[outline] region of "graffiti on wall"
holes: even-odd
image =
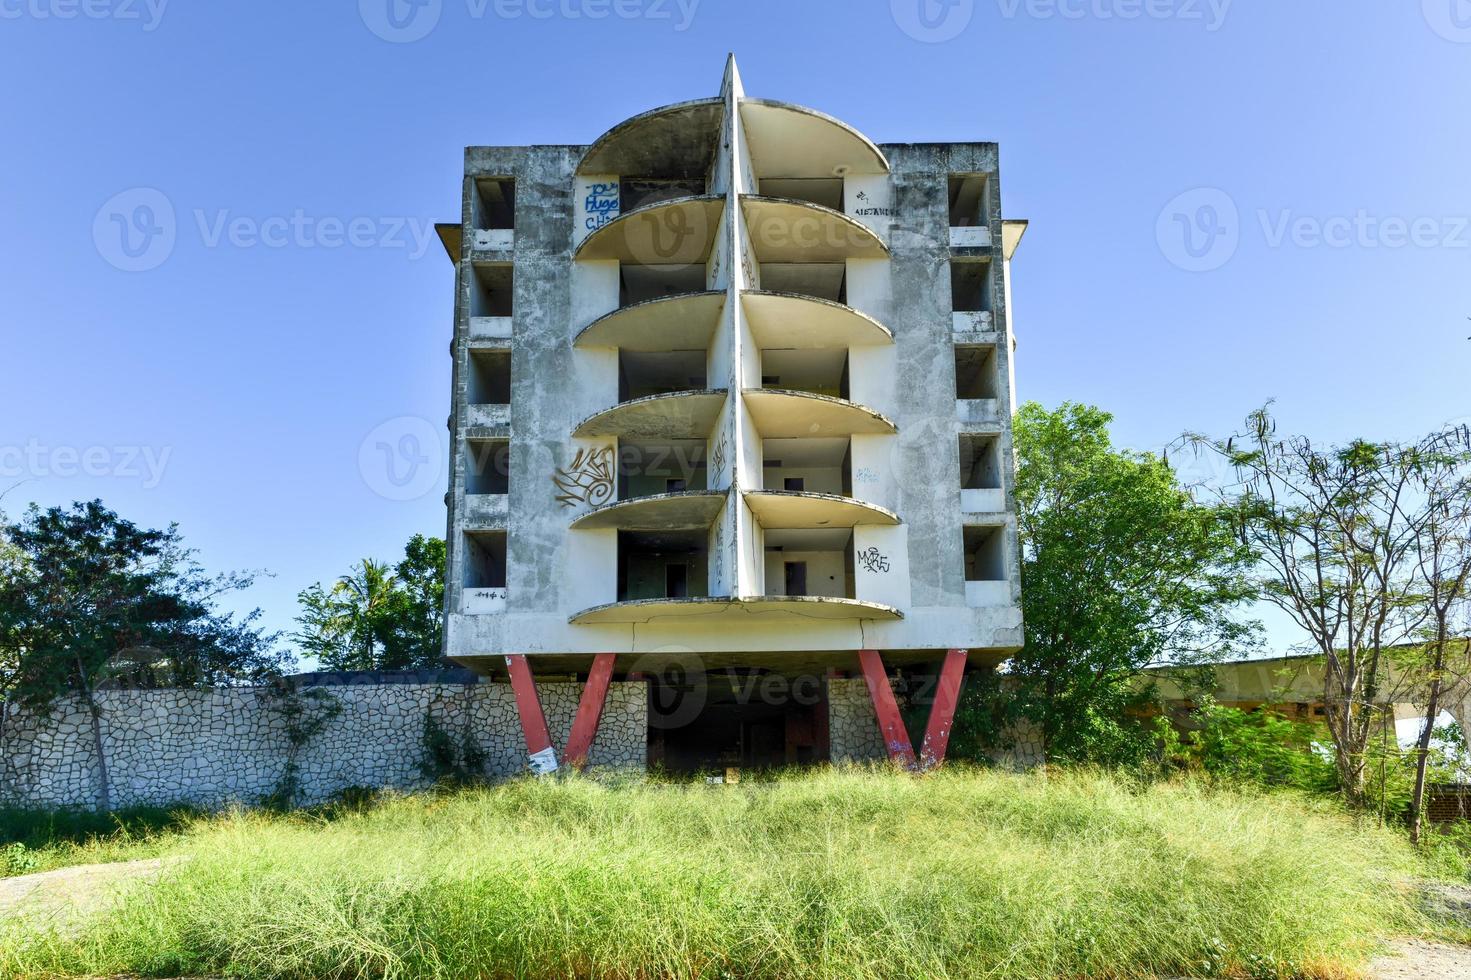
[[[598,182],[590,185],[584,201],[584,209],[586,213],[585,226],[587,231],[595,231],[618,217],[620,213],[620,185],[616,182]]]
[[[557,470],[551,479],[561,493],[554,498],[568,508],[582,503],[597,506],[611,499],[614,491],[614,449],[610,446],[579,449],[569,467]]]
[[[871,573],[886,573],[890,571],[890,563],[886,556],[880,553],[876,547],[871,547],[857,552],[857,560],[864,570]]]

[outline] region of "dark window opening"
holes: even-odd
[[[849,351],[845,348],[832,349],[768,349],[761,352],[762,386],[844,398],[849,398]]]
[[[511,352],[502,350],[486,350],[470,352],[470,373],[468,395],[470,404],[493,405],[510,404],[511,382]]]
[[[675,199],[706,194],[706,183],[703,178],[693,179],[669,179],[646,177],[625,177],[620,180],[620,213],[627,213],[641,207]]]
[[[956,394],[957,399],[993,399],[997,397],[998,368],[995,348],[988,346],[955,346]]]
[[[508,317],[513,315],[513,266],[509,263],[482,263],[474,266],[471,284],[471,317]]]
[[[949,223],[951,227],[985,226],[989,224],[988,192],[989,182],[987,175],[981,174],[957,175],[949,177]]]
[[[465,547],[463,585],[468,589],[505,588],[507,578],[507,534],[503,531],[466,532],[464,539]]]
[[[839,263],[762,263],[759,272],[760,289],[766,291],[799,294],[847,304],[846,282],[846,265]]]
[[[689,566],[685,564],[670,564],[665,567],[665,595],[669,598],[687,598],[689,593]]]
[[[840,178],[764,178],[759,181],[759,195],[803,201],[842,212],[844,208],[844,180]]]
[[[965,557],[965,577],[967,581],[1003,581],[1007,579],[1006,571],[1004,529],[999,526],[968,526],[963,529],[963,545]]]
[[[708,489],[708,477],[706,461],[706,441],[697,439],[638,441],[619,442],[617,464],[618,499],[623,500],[669,492],[687,491],[702,491]]]
[[[640,265],[625,263],[620,266],[620,308],[642,302],[678,295],[705,291],[707,284],[706,268],[701,264],[669,265]]]
[[[650,352],[619,350],[619,400],[624,401],[654,395],[705,389],[706,384],[706,370],[707,352],[702,350]]]
[[[510,446],[509,439],[477,439],[468,441],[466,493],[473,495],[506,495],[509,490]]]
[[[845,495],[852,496],[851,444],[848,437],[827,437],[823,438],[804,438],[764,439],[762,445],[763,488],[780,489]]]
[[[474,227],[478,229],[514,229],[515,184],[512,178],[483,178],[476,180],[473,214]]]
[[[703,529],[688,531],[620,531],[618,535],[618,601],[675,598],[700,598],[708,595],[707,532]]]
[[[991,310],[990,293],[990,263],[986,261],[970,261],[954,260],[950,263],[952,294],[952,309],[957,312],[987,312]]]
[[[1000,489],[999,440],[994,436],[961,435],[959,446],[961,489]]]

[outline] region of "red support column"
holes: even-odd
[[[579,769],[584,767],[597,732],[617,655],[610,653],[596,654],[575,715],[565,754],[566,763]]]
[[[920,755],[920,763],[923,769],[933,768],[943,763],[964,676],[964,669],[968,655],[967,650],[953,649],[948,651],[938,678],[938,682]]]
[[[529,758],[530,770],[538,775],[544,775],[556,771],[558,767],[556,754],[551,742],[543,710],[540,704],[532,671],[524,655],[513,654],[505,657]]]
[[[861,650],[858,655],[889,759],[909,768],[914,768],[916,764],[913,748],[901,716],[880,653],[875,650]]]

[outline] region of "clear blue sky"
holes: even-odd
[[[925,0],[846,2],[617,0],[393,0],[319,3],[128,0],[0,0],[0,216],[0,469],[29,477],[2,502],[6,510],[96,496],[143,524],[177,522],[210,568],[267,568],[276,574],[244,600],[289,628],[297,591],[367,555],[390,558],[413,532],[443,533],[442,483],[405,502],[359,449],[379,424],[407,416],[441,440],[448,399],[453,270],[436,242],[422,253],[411,232],[457,217],[463,145],[587,142],[636,111],[717,92],[725,52],[736,51],[749,93],[805,103],[841,117],[879,141],[992,140],[1001,143],[1005,212],[1033,221],[1014,268],[1019,390],[1027,399],[1092,401],[1116,413],[1120,442],[1155,449],[1186,428],[1220,432],[1271,396],[1286,427],[1325,439],[1410,436],[1471,411],[1471,126],[1471,5],[1462,0],[1213,0]],[[140,237],[174,210],[174,240]],[[137,257],[124,252],[113,214],[127,224]],[[398,422],[385,430],[390,446],[416,430]],[[340,244],[352,219],[363,219],[356,244]]]

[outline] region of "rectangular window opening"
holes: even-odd
[[[484,230],[513,229],[515,208],[515,181],[510,177],[480,178],[475,183],[476,192],[474,200],[474,228]]]
[[[470,403],[478,405],[506,405],[510,404],[511,382],[511,352],[503,350],[485,350],[470,352],[470,375],[467,394]]]
[[[959,447],[961,490],[992,490],[1001,488],[999,441],[996,436],[972,435],[961,435]]]
[[[957,345],[955,351],[956,399],[996,399],[998,385],[996,352],[994,347]]]
[[[991,308],[990,283],[990,262],[983,260],[952,260],[950,264],[952,295],[952,309],[956,312],[989,312]]]
[[[782,389],[845,398],[849,398],[849,351],[845,348],[819,348],[815,349],[769,349],[761,351],[762,387]]]
[[[508,317],[513,315],[513,266],[509,263],[477,263],[474,267],[471,285],[471,317]]]
[[[989,178],[984,174],[952,174],[949,179],[949,223],[951,227],[965,227],[986,226],[989,222],[988,196]]]
[[[707,352],[703,350],[659,351],[634,351],[619,349],[619,400],[623,401],[655,395],[686,391],[703,390],[706,386]]]
[[[698,264],[672,265],[644,265],[624,262],[620,267],[620,308],[670,296],[700,292],[706,290],[707,276],[704,265]]]
[[[506,439],[475,439],[468,441],[466,466],[467,472],[466,493],[473,495],[503,495],[509,492],[510,442]]]
[[[1006,581],[1006,569],[1004,528],[1000,526],[968,526],[963,529],[963,543],[965,558],[965,581]]]
[[[507,533],[503,531],[466,532],[464,539],[465,546],[463,586],[468,589],[506,588],[507,579]]]

